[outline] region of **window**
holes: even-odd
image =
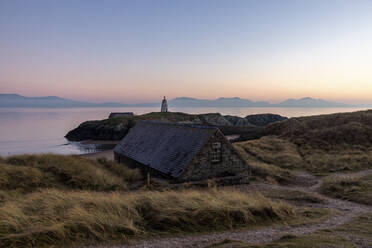
[[[211,161],[214,162],[220,162],[221,160],[221,143],[219,142],[214,142],[213,144],[212,142],[212,146]]]

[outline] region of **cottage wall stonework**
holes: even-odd
[[[249,169],[244,160],[239,156],[237,152],[232,146],[224,137],[222,133],[218,131],[216,134],[211,137],[207,143],[197,154],[190,163],[181,174],[178,179],[180,181],[188,181],[201,180],[209,178],[229,176],[233,176],[249,172]],[[211,155],[212,157],[212,143],[216,142],[220,142],[222,146],[221,149],[221,160],[218,162],[212,162]]]

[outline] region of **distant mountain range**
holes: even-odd
[[[136,104],[125,104],[112,102],[100,103],[95,103],[80,101],[78,101],[62,98],[56,96],[36,97],[30,97],[22,96],[18,94],[0,94],[0,107],[19,107],[42,108],[62,108],[85,107],[125,107],[134,106],[143,107],[158,106],[159,104],[150,103]]]
[[[358,106],[334,102],[331,102],[320,99],[316,99],[308,97],[299,99],[288,99],[282,102],[275,104],[264,101],[253,101],[236,97],[232,98],[218,98],[214,100],[199,99],[186,97],[180,97],[168,101],[169,107],[287,107],[314,107],[318,108],[339,107],[356,107]],[[149,103],[129,104],[113,102],[99,103],[94,103],[81,101],[77,101],[58,97],[57,96],[35,97],[28,97],[17,94],[0,94],[0,107],[19,107],[42,108],[61,108],[84,107],[156,107],[160,106],[160,103]]]
[[[223,97],[213,100],[207,100],[199,99],[184,97],[179,97],[181,98],[176,98],[169,101],[169,106],[182,107],[352,107],[354,106],[341,103],[331,102],[320,99],[316,99],[308,97],[299,99],[289,99],[279,103],[275,104],[270,103],[265,101],[253,101],[236,97],[232,98],[223,98]]]

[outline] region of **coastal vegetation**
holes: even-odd
[[[346,145],[335,146],[329,149],[311,148],[307,146],[307,142],[300,146],[287,139],[277,136],[266,136],[256,140],[252,140],[243,142],[235,143],[235,147],[241,147],[240,151],[253,166],[254,163],[263,165],[264,166],[278,169],[279,168],[289,171],[298,170],[304,170],[319,176],[337,172],[349,172],[358,171],[371,168],[372,160],[372,150],[368,147],[348,147],[342,148]]]
[[[278,183],[289,183],[293,176],[291,170],[284,169],[279,166],[272,164],[266,162],[259,159],[251,154],[248,149],[247,142],[239,142],[234,144],[235,148],[250,167],[252,174],[252,179],[261,180]]]
[[[93,160],[75,156],[47,155],[26,155],[1,158],[0,173],[0,247],[37,247],[53,245],[63,246],[64,245],[116,241],[114,240],[127,241],[131,239],[159,234],[190,232],[216,231],[286,220],[296,216],[296,209],[287,203],[271,200],[257,193],[246,193],[224,189],[180,190],[150,191],[144,188],[133,191],[128,191],[129,186],[143,181],[139,172],[103,159]]]
[[[372,205],[372,175],[366,175],[368,176],[352,177],[331,177],[324,180],[320,188],[321,192],[332,197],[339,198],[356,202],[364,204]]]
[[[101,191],[126,190],[129,182],[136,180],[141,180],[141,176],[140,172],[115,163],[104,160],[93,160],[76,156],[68,156],[48,154],[42,155],[24,155],[12,156],[0,162],[0,190],[22,190],[28,192],[43,188],[54,188],[64,190],[92,190]]]
[[[210,231],[223,230],[284,220],[295,216],[295,209],[284,202],[275,202],[257,194],[248,194],[223,190],[213,191],[184,191],[148,192],[125,193],[115,192],[107,193],[87,191],[64,191],[53,189],[44,189],[3,203],[0,207],[0,241],[1,247],[28,247],[52,245],[64,245],[76,243],[84,243],[107,242],[116,240],[125,241],[134,238],[157,234]]]
[[[366,124],[355,124],[349,116],[353,114],[347,114],[347,118],[342,118],[343,114],[335,115],[337,120],[342,119],[338,125],[334,115],[297,118],[293,118],[285,121],[270,124],[266,127],[264,132],[269,135],[256,139],[234,144],[242,149],[246,157],[251,161],[258,161],[262,164],[274,166],[289,170],[305,170],[315,175],[325,175],[336,172],[349,172],[358,171],[371,168],[372,160],[372,146],[370,143],[372,139],[372,129]],[[372,112],[366,111],[361,113],[357,112],[355,117],[359,119],[370,118],[372,123]],[[312,118],[321,120],[313,123]],[[352,129],[357,126],[356,130]]]

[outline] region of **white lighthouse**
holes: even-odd
[[[161,108],[161,112],[168,112],[168,108],[167,101],[164,95],[164,99],[162,101]]]

